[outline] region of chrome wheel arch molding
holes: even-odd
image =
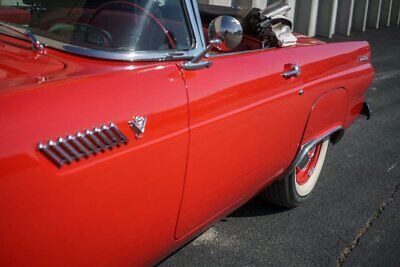
[[[338,143],[343,136],[345,130],[343,126],[337,126],[327,131],[318,137],[302,145],[294,160],[288,169],[282,177],[283,177],[292,172],[295,168],[302,160],[307,153],[314,147],[319,143],[324,141],[325,140],[330,139],[330,141],[334,144]]]

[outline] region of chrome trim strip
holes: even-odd
[[[66,43],[45,37],[35,33],[36,38],[40,43],[52,48],[74,54],[96,58],[111,60],[128,61],[160,61],[179,60],[190,59],[203,51],[205,47],[203,36],[199,31],[199,25],[194,12],[198,13],[198,8],[197,4],[193,4],[191,0],[183,0],[184,4],[183,8],[187,8],[188,20],[189,28],[191,28],[194,35],[192,39],[194,43],[192,49],[185,51],[165,51],[161,52],[143,51],[111,51],[81,47],[76,45]],[[18,35],[3,31],[0,30],[3,33],[20,39]],[[19,29],[24,29],[14,25],[13,26]]]
[[[110,122],[110,126],[109,126],[111,131],[113,131],[113,133],[117,135],[121,142],[125,143],[126,145],[128,142],[128,140],[124,134],[120,131],[118,129],[115,124],[111,123]]]
[[[280,49],[278,48],[258,48],[260,49],[248,50],[235,52],[223,53],[209,53],[208,56],[209,59],[223,57],[238,55],[249,54],[256,52],[269,51],[273,49]]]
[[[89,156],[99,154],[100,151],[105,152],[111,150],[115,147],[119,147],[123,144],[127,145],[128,140],[120,130],[112,123],[108,126],[104,125],[100,128],[95,127],[93,131],[85,130],[85,134],[78,132],[75,136],[71,135],[67,135],[65,138],[59,137],[56,141],[50,140],[47,144],[39,143],[38,150],[43,153],[46,157],[58,167],[61,167],[67,164],[68,165],[75,161],[79,162],[84,157],[89,159]],[[112,138],[107,136],[111,132]]]
[[[81,143],[76,140],[77,137],[71,136],[73,135],[68,135],[67,138],[68,142],[70,142],[78,148],[81,153],[83,153],[85,158],[88,158],[91,154]]]
[[[205,39],[203,31],[203,27],[200,14],[199,6],[197,1],[192,0],[191,3],[191,5],[194,11],[194,22],[196,26],[196,29],[199,35],[198,42],[201,46],[202,50],[206,48],[207,45]]]
[[[59,143],[57,143],[53,141],[49,141],[48,143],[49,147],[53,149],[58,155],[60,155],[63,160],[68,164],[70,164],[73,160],[73,158],[69,155],[62,149],[59,147]]]
[[[99,140],[100,139],[96,137],[93,131],[87,130],[86,129],[85,134],[89,140],[93,141],[96,146],[97,146],[97,150],[100,150],[101,152],[105,152],[107,148],[105,144]]]
[[[103,132],[111,138],[114,143],[115,143],[118,148],[119,146],[120,145],[118,141],[119,141],[118,137],[114,134],[112,130],[110,130],[110,128],[105,125],[103,125],[102,128]]]
[[[55,164],[58,166],[56,167],[61,167],[63,164],[62,160],[50,149],[50,147],[44,144],[40,143],[38,147],[39,151],[40,151],[51,161]]]
[[[68,143],[68,136],[66,140],[62,139],[64,138],[59,138],[58,141],[58,143],[66,149],[69,154],[70,154],[78,161],[82,158],[81,154],[72,146]]]
[[[87,137],[87,136],[81,133],[78,133],[77,135],[79,142],[80,140],[83,144],[85,146],[89,149],[89,153],[94,155],[98,154],[99,150]]]
[[[98,136],[100,140],[105,142],[109,147],[110,148],[112,149],[115,145],[115,143],[113,142],[104,134],[100,128],[94,128],[94,131]]]

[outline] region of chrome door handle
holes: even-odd
[[[297,77],[301,74],[301,70],[299,65],[298,64],[294,64],[293,63],[292,68],[290,71],[286,71],[282,73],[282,76],[286,79],[288,79],[292,77]]]

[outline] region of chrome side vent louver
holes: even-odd
[[[79,132],[74,135],[68,135],[64,138],[60,137],[56,141],[50,140],[47,144],[39,143],[38,148],[46,157],[59,167],[70,164],[75,161],[79,161],[83,158],[88,158],[92,155],[103,153],[112,149],[128,143],[128,140],[124,134],[119,130],[115,124],[111,123],[108,125],[104,125],[100,128],[95,127],[93,130],[87,130],[83,133]]]

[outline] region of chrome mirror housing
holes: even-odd
[[[222,42],[216,48],[221,51],[226,52],[232,51],[234,49],[240,44],[243,38],[243,29],[240,23],[236,18],[229,16],[219,16],[210,23],[208,30],[209,40],[220,39]]]
[[[196,70],[209,67],[212,65],[212,61],[203,61],[203,59],[207,54],[210,51],[215,48],[223,52],[227,52],[231,51],[237,47],[241,43],[243,36],[243,29],[239,21],[233,17],[229,16],[220,16],[215,19],[210,23],[208,31],[209,37],[209,44],[206,49],[196,56],[190,61],[182,64],[182,68],[186,70]]]

